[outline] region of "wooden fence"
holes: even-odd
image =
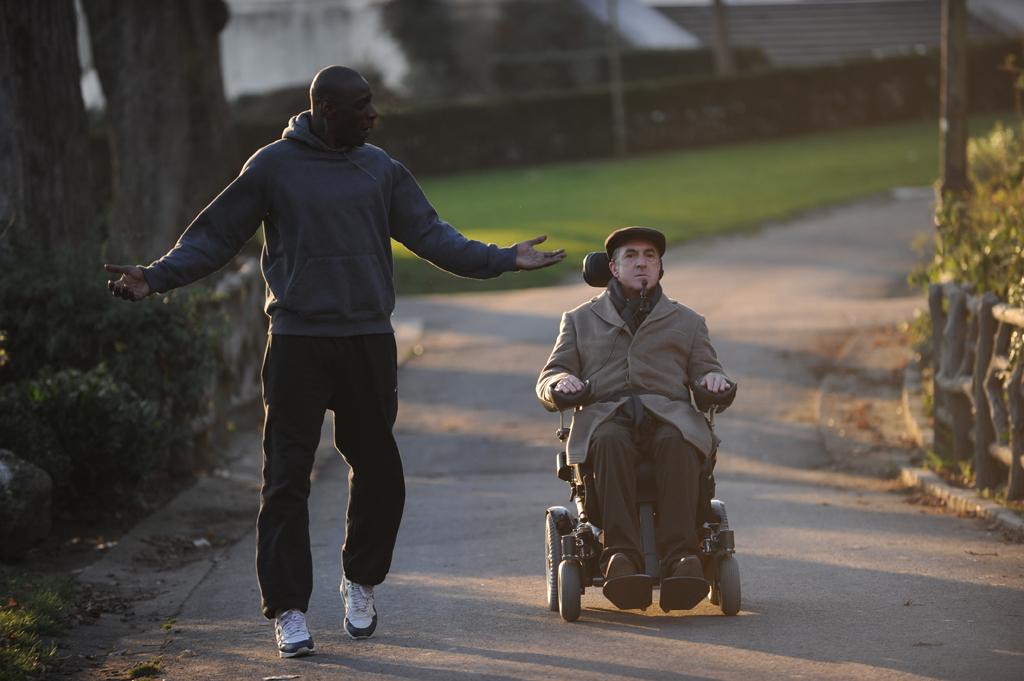
[[[1008,500],[1024,500],[1024,361],[1019,361],[1011,368],[1008,355],[1014,333],[1024,333],[1024,309],[1011,307],[999,301],[994,294],[975,295],[970,287],[949,283],[929,285],[929,296],[933,346],[935,447],[940,454],[947,454],[957,461],[974,460],[977,489],[989,489],[1006,482]]]

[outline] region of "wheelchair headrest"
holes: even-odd
[[[592,287],[605,288],[608,284],[612,277],[609,265],[609,260],[608,255],[604,252],[590,252],[583,258],[583,277],[585,282]]]

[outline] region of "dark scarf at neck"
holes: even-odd
[[[654,308],[661,296],[662,290],[659,282],[653,288],[647,290],[646,297],[641,298],[640,296],[630,299],[626,298],[618,280],[613,278],[608,285],[609,295],[614,306],[634,334],[646,317]]]

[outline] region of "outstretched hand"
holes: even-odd
[[[532,270],[550,266],[562,261],[565,257],[564,248],[553,251],[538,251],[533,247],[547,240],[547,235],[542,235],[535,238],[520,242],[515,245],[516,251],[516,267],[521,270]]]
[[[107,272],[122,274],[119,280],[107,282],[108,288],[114,296],[133,301],[141,300],[152,293],[140,267],[136,266],[122,266],[105,264],[104,268]]]

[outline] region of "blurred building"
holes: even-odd
[[[227,0],[232,15],[221,37],[221,51],[226,95],[229,100],[244,94],[258,93],[299,85],[307,85],[314,74],[325,65],[338,64],[376,71],[386,85],[395,86],[402,82],[409,65],[400,47],[381,26],[379,0]]]
[[[228,99],[306,86],[314,72],[328,64],[354,65],[391,90],[430,100],[438,96],[425,85],[445,80],[435,67],[411,62],[409,45],[401,44],[384,28],[381,7],[389,0],[226,0],[231,16],[220,38],[225,92]],[[447,36],[424,36],[449,45],[456,65],[449,79],[460,85],[456,98],[525,91],[524,79],[544,90],[567,90],[598,85],[606,78],[605,49],[610,0],[440,0],[450,14],[454,32]],[[802,66],[925,52],[939,47],[941,0],[725,0],[731,45],[758,58],[745,60],[749,65]],[[712,0],[615,0],[619,10],[619,30],[631,77],[665,77],[664,70],[687,76],[713,44]],[[1024,0],[969,0],[969,40],[986,41],[1024,35]],[[79,25],[84,97],[88,108],[102,108],[102,94],[91,61],[88,32],[83,18]],[[569,5],[588,16],[566,27],[557,23],[572,15]],[[657,52],[676,54],[666,59]]]
[[[621,39],[629,46],[642,49],[693,49],[701,46],[701,39],[681,24],[674,21],[658,8],[637,0],[616,0],[618,19],[618,27]],[[608,0],[575,0],[603,24],[608,24],[612,5]]]
[[[941,0],[730,0],[726,2],[729,35],[732,45],[761,49],[771,64],[778,66],[808,66],[868,58],[876,58],[926,52],[938,48],[940,40]],[[968,40],[979,42],[995,41],[1021,35],[1024,30],[1024,0],[968,0]],[[696,36],[702,45],[712,45],[714,31],[713,14],[710,0],[644,0],[652,7],[686,31]]]

